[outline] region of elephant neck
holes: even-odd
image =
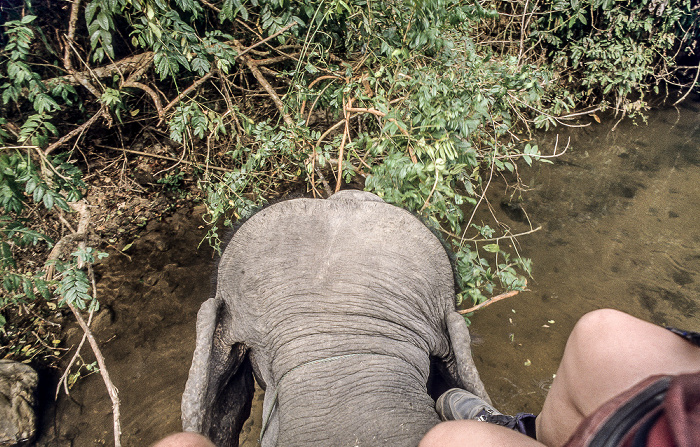
[[[434,402],[426,393],[427,368],[418,367],[395,355],[372,353],[352,353],[307,361],[296,366],[284,373],[277,382],[275,401],[279,420],[279,445],[350,445],[416,445],[425,432],[439,421],[434,410]]]

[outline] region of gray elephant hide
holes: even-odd
[[[297,199],[279,203],[260,211],[243,224],[226,247],[219,264],[215,296],[204,303],[198,315],[196,349],[182,403],[183,429],[205,434],[219,446],[237,446],[240,428],[250,412],[254,375],[265,391],[262,446],[416,446],[423,435],[439,421],[433,405],[436,391],[428,382],[465,388],[489,400],[471,357],[469,333],[462,317],[455,312],[453,272],[448,255],[437,237],[411,213],[386,203],[373,194],[345,190],[327,200]]]

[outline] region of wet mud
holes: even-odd
[[[147,446],[164,436],[181,429],[180,400],[185,385],[195,343],[195,322],[197,309],[210,294],[210,276],[214,267],[212,250],[204,244],[196,249],[205,232],[201,219],[203,208],[185,208],[160,222],[152,221],[126,251],[109,250],[109,257],[96,267],[98,295],[103,307],[94,317],[92,328],[103,352],[110,377],[118,389],[121,402],[122,446]],[[62,392],[56,405],[51,404],[54,383],[44,384],[43,406],[45,411],[42,417],[43,431],[36,446],[90,446],[113,445],[111,404],[99,373],[79,379],[68,397]],[[67,346],[77,346],[82,334],[77,327],[69,329]],[[82,352],[85,364],[94,361],[87,343]],[[45,375],[44,381],[52,380]]]

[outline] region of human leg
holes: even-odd
[[[189,432],[182,432],[170,435],[154,444],[152,447],[214,447],[214,444],[200,434]]]
[[[665,329],[615,310],[603,309],[588,313],[581,318],[570,335],[555,379],[537,421],[537,438],[548,446],[559,446],[564,444],[582,420],[604,403],[647,377],[658,374],[681,374],[700,370],[700,348]]]
[[[543,447],[541,443],[527,436],[510,429],[498,425],[472,420],[458,420],[444,422],[439,424],[429,431],[421,441],[418,447],[463,447],[467,445],[471,447],[488,446],[517,447]]]

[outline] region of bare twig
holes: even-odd
[[[86,336],[98,363],[100,372],[112,402],[113,423],[114,431],[114,443],[115,447],[121,447],[121,441],[120,404],[118,396],[118,391],[111,380],[105,362],[104,357],[89,327],[86,323],[77,309],[72,304],[67,302],[68,307],[74,315]],[[78,227],[75,233],[63,237],[56,245],[50,254],[47,263],[54,256],[53,260],[57,259],[61,253],[56,250],[59,246],[65,247],[66,243],[62,243],[65,239],[69,238],[74,241],[87,236],[90,219],[90,214],[87,202],[84,200],[70,204],[73,209],[79,213],[80,217]],[[94,285],[94,279],[93,280],[93,297],[95,297]],[[47,279],[51,279],[48,270],[47,272]],[[53,275],[53,269],[50,274]],[[95,277],[91,274],[91,278]]]
[[[462,315],[473,312],[496,302],[517,295],[521,291],[515,290],[500,294],[487,300],[483,302],[478,305],[462,310],[458,310],[457,312]]]
[[[50,154],[54,150],[60,146],[74,137],[84,132],[98,119],[106,114],[106,110],[103,106],[100,110],[87,121],[80,126],[70,132],[62,137],[57,141],[48,146],[44,153],[46,155]]]

